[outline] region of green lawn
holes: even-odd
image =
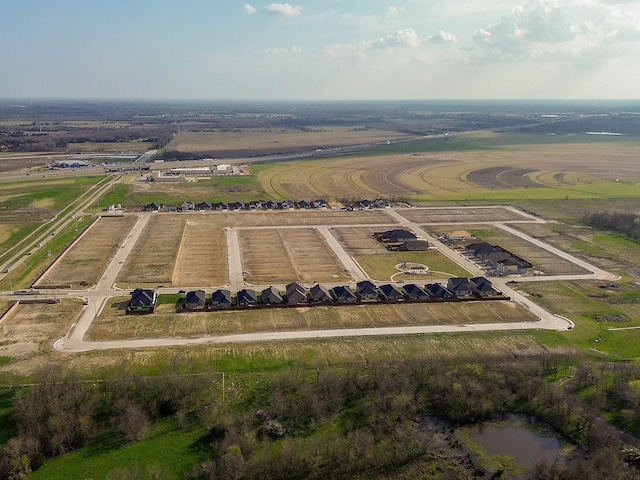
[[[426,265],[436,278],[452,276],[459,277],[467,277],[471,274],[439,252],[432,250],[423,252],[397,252],[374,255],[358,256],[354,258],[373,280],[389,280],[391,276],[400,272],[395,266],[404,262],[414,262]],[[402,278],[413,281],[422,282],[429,281],[432,276],[430,275],[404,275]],[[401,276],[397,276],[396,281]]]

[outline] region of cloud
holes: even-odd
[[[453,34],[443,31],[439,31],[439,32],[429,37],[428,40],[430,43],[437,44],[445,44],[457,42],[457,38]]]
[[[267,14],[279,16],[291,16],[289,17],[298,16],[301,14],[303,9],[299,6],[294,6],[287,3],[282,4],[280,3],[274,3],[266,6],[262,11]]]
[[[403,29],[397,31],[394,33],[370,42],[371,47],[376,48],[407,47],[417,47],[420,43],[419,37],[413,29]]]
[[[252,15],[256,13],[257,11],[257,9],[250,4],[245,4],[243,7],[244,12],[250,15]]]
[[[393,16],[397,15],[405,10],[405,8],[403,7],[399,7],[391,6],[387,8],[387,13],[389,16]]]
[[[290,48],[272,48],[266,49],[266,53],[269,54],[283,55],[294,54],[298,54],[302,53],[302,48],[294,45]]]

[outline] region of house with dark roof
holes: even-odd
[[[202,211],[205,210],[210,210],[213,208],[211,203],[204,201],[195,205],[196,210]]]
[[[243,289],[237,292],[237,302],[238,306],[244,307],[257,305],[258,302],[257,297],[255,290],[251,289]]]
[[[408,300],[426,301],[430,298],[428,294],[421,288],[415,284],[403,284],[403,290]]]
[[[501,292],[497,291],[489,280],[484,277],[474,277],[469,280],[475,289],[477,295],[483,298],[487,298],[501,296]]]
[[[358,202],[357,203],[358,208],[364,209],[368,209],[372,208],[373,204],[374,203],[366,199],[365,199]]]
[[[383,208],[390,207],[390,202],[386,199],[380,198],[376,198],[373,202],[373,206],[377,208]]]
[[[412,241],[418,240],[418,238],[413,232],[403,229],[395,229],[382,232],[378,232],[374,234],[377,239],[385,243],[392,243],[397,244]]]
[[[309,291],[312,303],[332,303],[333,299],[328,289],[324,285],[316,284],[311,287]]]
[[[396,302],[404,299],[404,293],[392,284],[386,284],[379,287],[380,296],[387,302]]]
[[[146,204],[143,208],[144,211],[154,211],[156,212],[160,210],[162,206],[163,205],[161,205],[154,203],[148,203],[150,204]]]
[[[439,300],[450,300],[455,296],[451,292],[438,283],[433,283],[431,284],[425,284],[424,290],[428,295],[434,299]]]
[[[153,312],[154,309],[157,302],[158,293],[154,290],[137,288],[132,292],[128,310],[135,312]]]
[[[411,240],[401,243],[398,247],[398,251],[425,251],[429,249],[429,243],[424,240]]]
[[[211,302],[211,306],[214,308],[228,308],[233,306],[231,292],[225,289],[218,289],[212,293]]]
[[[229,209],[229,205],[227,203],[223,202],[217,202],[219,203],[215,204],[215,209],[217,210],[221,210],[225,211]]]
[[[230,207],[231,209],[236,211],[241,210],[244,208],[244,204],[243,203],[238,201],[231,204]]]
[[[281,295],[277,288],[273,286],[264,289],[261,293],[261,303],[264,305],[279,305],[283,303],[283,300]]]
[[[356,293],[357,297],[361,300],[374,300],[378,299],[379,294],[379,290],[374,283],[368,280],[364,280],[356,283]]]
[[[337,286],[332,288],[333,295],[335,298],[336,302],[341,303],[356,303],[358,299],[349,286],[343,285],[345,286]]]
[[[290,200],[283,200],[283,201],[279,203],[279,208],[285,210],[289,209],[294,207],[294,202],[293,202]]]
[[[278,209],[278,205],[276,202],[269,200],[263,204],[264,208],[268,210],[274,210]]]
[[[319,209],[328,207],[327,206],[327,201],[323,199],[316,199],[311,202],[313,207],[314,208]]]
[[[249,210],[258,210],[262,208],[263,202],[259,200],[254,200],[249,202],[248,207]]]
[[[465,277],[459,278],[449,278],[447,282],[447,288],[452,294],[458,298],[468,297],[472,297],[475,295],[476,291],[472,283]]]
[[[185,300],[183,304],[183,308],[189,310],[204,309],[206,305],[206,293],[202,290],[195,290],[187,292]]]
[[[500,273],[505,274],[518,273],[523,272],[532,267],[530,263],[515,255],[499,246],[495,246],[485,242],[471,244],[466,246],[462,253],[467,256],[477,257],[485,262]]]
[[[305,287],[301,283],[297,282],[293,282],[286,285],[285,289],[286,293],[286,298],[287,304],[292,305],[296,305],[307,304],[308,300]]]
[[[195,209],[195,206],[193,202],[186,201],[184,202],[177,208],[181,211],[191,211]]]
[[[300,209],[307,209],[311,208],[311,204],[308,202],[304,200],[302,200],[295,203],[295,206]]]

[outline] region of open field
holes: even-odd
[[[100,153],[98,152],[112,153],[131,152],[142,153],[152,148],[154,143],[140,140],[138,141],[114,142],[94,142],[72,143],[68,143],[65,150],[69,153]]]
[[[65,253],[64,259],[59,262],[39,280],[35,287],[42,288],[70,285],[75,288],[82,287],[87,287],[97,284],[109,262],[138,218],[132,216],[120,217],[111,217],[105,216],[98,219],[85,234],[81,240]]]
[[[82,302],[78,300],[66,300],[56,304],[21,304],[3,323],[0,327],[2,338],[0,345],[0,357],[9,357],[13,359],[24,360],[38,354],[42,354],[50,351],[50,343],[55,339],[65,334],[70,326],[74,322],[82,307]]]
[[[156,215],[152,217],[133,248],[131,255],[127,258],[117,279],[118,283],[135,285],[146,284],[171,283],[173,279],[174,268],[187,218],[177,215]]]
[[[640,193],[632,183],[640,180],[635,160],[640,149],[637,143],[631,142],[592,142],[547,145],[541,144],[509,146],[507,136],[503,136],[505,144],[480,151],[457,151],[434,153],[392,154],[332,158],[273,164],[260,168],[258,178],[266,191],[272,198],[299,198],[322,197],[341,199],[360,198],[378,195],[416,201],[439,200],[505,200],[523,198],[595,198],[613,195],[639,197]]]
[[[384,254],[360,256],[353,257],[372,279],[382,281],[390,280],[392,275],[397,274],[394,278],[395,281],[403,280],[409,282],[428,282],[434,279],[446,279],[450,277],[469,277],[469,272],[458,265],[439,252],[434,250],[422,252],[388,252]],[[413,262],[425,265],[430,269],[426,275],[402,274],[395,266],[404,262]]]
[[[183,132],[175,135],[174,140],[166,146],[167,150],[178,150],[184,152],[225,152],[230,153],[236,151],[287,152],[292,150],[326,148],[349,145],[376,143],[392,139],[408,138],[410,135],[391,130],[361,129],[350,127],[328,126],[315,126],[312,131],[294,128],[252,129],[245,129],[234,132]]]
[[[378,255],[390,253],[381,242],[372,237],[375,232],[384,231],[386,228],[366,227],[336,227],[331,230],[332,234],[340,243],[349,255],[358,257],[366,255]]]
[[[48,164],[50,160],[42,155],[42,157],[36,156],[28,158],[13,158],[10,156],[0,156],[0,173],[5,173],[23,170],[27,170]]]
[[[124,297],[112,299],[92,326],[87,335],[94,341],[133,338],[154,338],[160,336],[196,336],[209,332],[213,335],[276,331],[395,326],[400,325],[425,325],[536,321],[535,317],[512,302],[502,301],[425,304],[366,305],[331,307],[315,307],[242,310],[225,312],[175,313],[173,305],[160,306],[154,314],[145,316],[125,315],[124,310],[128,300]]]
[[[228,284],[228,271],[227,248],[224,229],[217,224],[211,221],[211,217],[202,217],[192,217],[186,221],[182,246],[179,253],[173,278],[174,283],[183,286],[216,286]]]
[[[504,208],[461,208],[449,207],[451,208],[425,209],[416,208],[408,209],[399,209],[398,213],[412,222],[417,224],[440,223],[458,223],[493,222],[516,221],[530,220],[529,218]]]

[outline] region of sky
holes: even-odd
[[[0,38],[0,98],[210,99],[221,100],[377,100],[412,99],[640,99],[640,0],[302,0],[289,3],[218,0],[2,0]]]

